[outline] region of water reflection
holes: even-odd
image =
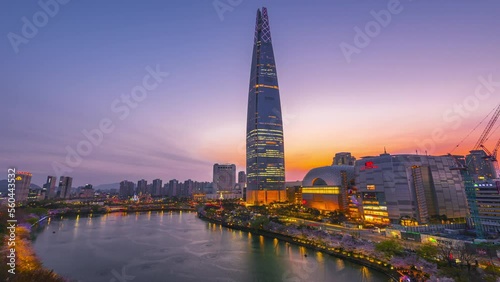
[[[370,270],[366,267],[363,266],[361,269],[362,281],[371,281],[371,274]]]
[[[135,277],[134,281],[243,281],[362,281],[388,281],[384,275],[341,260],[278,240],[224,228],[219,225],[205,222],[198,219],[194,213],[155,213],[136,213],[134,217],[118,213],[94,219],[89,217],[65,218],[46,225],[34,242],[34,246],[44,265],[73,280],[98,282],[103,281],[109,282],[114,278],[113,273],[123,273]],[[92,220],[98,220],[100,224],[92,225]],[[54,230],[61,230],[53,235]]]
[[[340,271],[344,269],[345,265],[343,260],[337,260],[337,264],[336,262],[337,267]]]
[[[76,240],[77,238],[79,226],[80,215],[77,215],[76,219],[75,220],[73,232],[73,239]]]

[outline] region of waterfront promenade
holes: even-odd
[[[322,252],[346,260],[368,267],[386,274],[392,281],[400,281],[401,273],[392,265],[377,258],[357,253],[352,251],[348,251],[341,247],[332,247],[307,239],[294,237],[289,235],[273,232],[263,229],[257,229],[230,223],[208,217],[199,212],[197,216],[201,219],[211,223],[218,224],[224,227],[249,232],[258,235],[276,239],[308,248],[309,249]]]

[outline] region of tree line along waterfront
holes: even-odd
[[[458,249],[452,245],[434,244],[409,245],[401,240],[375,237],[367,239],[354,228],[340,227],[333,229],[324,228],[325,216],[320,216],[316,210],[289,204],[274,204],[266,206],[245,206],[236,200],[225,200],[208,203],[196,202],[186,199],[164,199],[156,202],[140,203],[112,203],[98,204],[91,202],[69,202],[57,201],[35,202],[23,207],[18,207],[16,215],[19,223],[16,229],[16,275],[7,280],[8,247],[7,216],[3,208],[0,212],[2,242],[1,249],[4,262],[0,268],[2,281],[64,281],[64,279],[49,269],[45,269],[31,247],[32,232],[48,217],[62,217],[89,214],[103,214],[113,212],[136,212],[162,210],[178,211],[182,210],[191,211],[197,210],[201,219],[230,228],[251,232],[255,234],[274,238],[319,251],[372,268],[385,273],[395,280],[408,278],[412,281],[449,281],[495,281],[500,275],[500,271],[492,265],[478,264],[477,259],[481,261],[468,246]],[[326,216],[327,222],[340,223],[344,220],[342,214],[338,212]],[[449,256],[458,253],[458,263]],[[43,277],[44,280],[33,280],[33,277]]]

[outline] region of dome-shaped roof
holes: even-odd
[[[309,171],[305,176],[303,180],[303,187],[316,186],[341,186],[342,184],[341,171],[346,171],[347,175],[348,181],[354,178],[354,167],[345,165],[336,165],[334,166],[327,166],[315,168]]]

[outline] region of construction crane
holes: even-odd
[[[487,158],[491,160],[492,162],[496,162],[497,160],[497,153],[500,146],[500,139],[499,139],[496,144],[493,150],[493,152],[491,152],[483,145],[481,145],[481,147],[487,154]]]
[[[497,153],[500,147],[500,139],[499,139],[493,149],[493,152],[491,152],[483,145],[481,145],[481,147],[485,152],[487,154],[486,159],[488,159],[493,163],[494,169],[495,169],[497,173],[498,174],[493,177],[495,178],[499,177],[498,172],[500,171],[497,158]]]
[[[483,132],[473,148],[473,150],[477,150],[481,147],[482,147],[484,142],[488,139],[489,135],[489,134],[494,126],[500,115],[500,103],[495,110],[494,114],[493,115]]]
[[[479,213],[478,204],[476,198],[476,189],[473,176],[471,174],[468,168],[470,163],[466,163],[464,167],[457,159],[455,159],[457,165],[449,169],[459,171],[464,182],[465,191],[470,211],[470,217],[478,238],[480,239],[484,238],[484,233]],[[474,146],[472,150],[479,150],[480,148],[488,155],[490,160],[496,160],[496,156],[500,143],[500,139],[497,143],[492,153],[485,148],[484,144],[488,139],[493,128],[500,115],[500,103],[494,110],[494,112],[490,120],[486,126],[480,137]],[[482,121],[473,129],[475,130],[482,122]],[[462,142],[461,142],[456,146],[458,147]]]

